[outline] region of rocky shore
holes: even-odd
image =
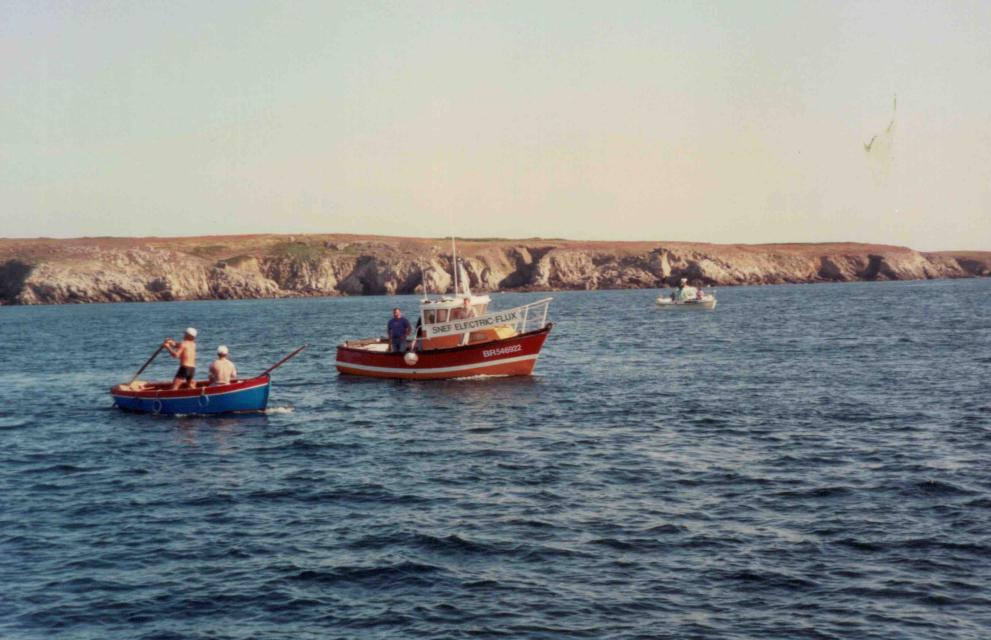
[[[401,238],[374,236],[317,235],[293,236],[258,235],[172,238],[0,239],[0,304],[47,304],[99,302],[258,298],[321,295],[365,295],[419,292],[424,280],[432,293],[451,287],[450,241],[443,239]],[[920,252],[903,247],[849,243],[736,245],[672,242],[589,242],[535,239],[523,240],[485,239],[458,241],[461,274],[475,290],[528,290],[656,288],[685,277],[697,285],[733,285],[977,277],[991,275],[991,252]]]

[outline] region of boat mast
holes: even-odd
[[[455,298],[458,296],[458,266],[457,262],[456,249],[455,238],[452,234],[451,241],[452,239],[452,263],[453,275],[454,289],[453,294]]]

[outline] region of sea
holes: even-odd
[[[80,305],[0,308],[0,638],[119,639],[536,638],[715,638],[988,639],[991,628],[991,279],[721,288],[715,311],[655,309],[656,290],[493,294],[493,308],[506,308],[550,295],[553,326],[533,377],[410,382],[341,377],[334,371],[334,347],[346,339],[382,335],[393,305],[415,315],[415,296]],[[229,417],[133,415],[114,410],[108,388],[130,378],[167,335],[178,339],[186,326],[198,327],[201,372],[218,344],[227,344],[242,376],[261,371],[301,344],[309,347],[275,372],[267,413]],[[161,354],[142,378],[170,379],[177,363]]]

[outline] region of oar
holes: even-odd
[[[161,351],[164,347],[164,344],[161,344],[158,348],[144,364],[137,372],[128,384],[133,383],[147,367],[148,367]]]
[[[282,359],[259,375],[258,377],[262,377],[268,374],[272,371],[279,367],[289,360],[294,357],[309,345],[305,344],[300,347]]]

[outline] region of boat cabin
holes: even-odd
[[[458,297],[445,296],[438,299],[422,299],[420,305],[420,321],[415,343],[417,350],[425,351],[486,342],[515,336],[517,332],[513,326],[507,324],[468,332],[459,331],[448,335],[431,335],[431,328],[439,326],[455,326],[454,323],[486,315],[491,298],[487,295],[473,295],[469,293]]]
[[[447,296],[437,299],[423,299],[420,303],[421,320],[423,324],[431,324],[447,322],[451,320],[483,315],[487,312],[488,306],[491,301],[489,296],[466,295],[456,298]]]

